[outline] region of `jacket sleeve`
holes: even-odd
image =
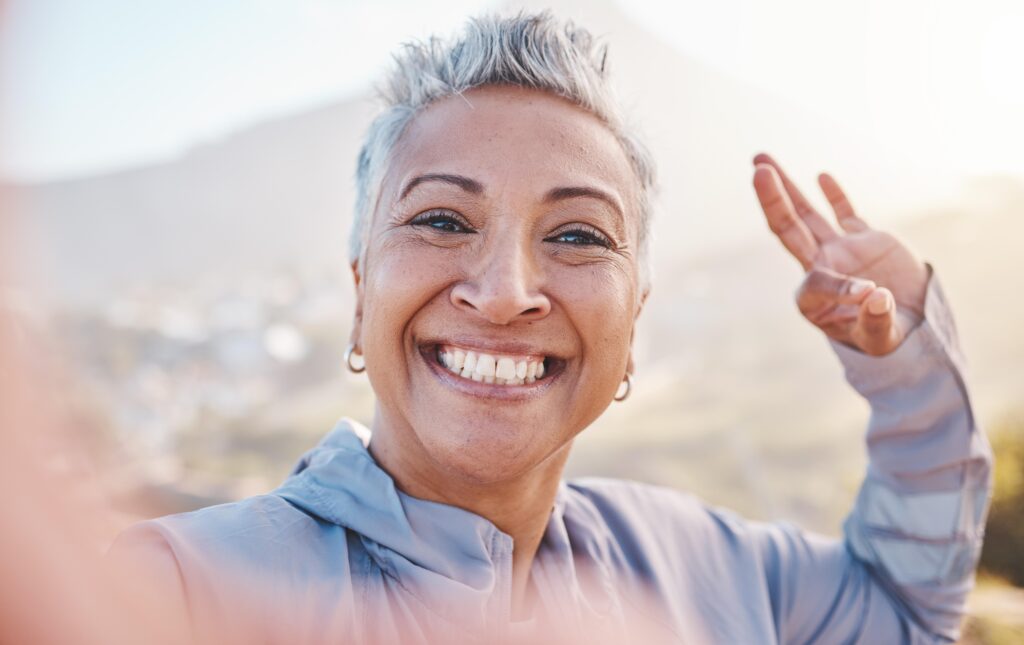
[[[867,436],[869,466],[852,511],[844,525],[845,540],[841,545],[783,526],[766,527],[760,539],[781,642],[943,643],[956,641],[980,552],[991,482],[991,451],[973,415],[963,374],[964,363],[951,314],[935,276],[930,277],[924,319],[892,354],[874,358],[837,342],[832,345],[844,367],[847,380],[870,403],[871,413]]]

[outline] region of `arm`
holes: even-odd
[[[990,487],[991,452],[975,423],[963,377],[963,363],[949,309],[930,269],[892,235],[872,229],[855,211],[835,180],[824,174],[818,180],[835,213],[839,231],[812,207],[773,159],[759,154],[753,183],[771,229],[807,273],[796,298],[802,314],[828,336],[852,386],[867,399],[872,409],[867,439],[870,462],[867,475],[846,526],[843,546],[780,527],[766,528],[759,536],[780,639],[784,642],[941,642],[955,640],[980,550],[984,518]]]
[[[872,358],[833,340],[834,349],[844,364],[848,382],[871,403],[871,417],[867,436],[869,467],[853,510],[844,526],[848,549],[894,597],[894,608],[932,635],[955,641],[981,549],[985,516],[990,489],[991,454],[985,438],[976,426],[963,376],[963,361],[951,315],[934,276],[928,286],[924,320],[891,355]],[[885,637],[865,624],[864,638],[870,642]]]

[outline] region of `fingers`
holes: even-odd
[[[868,295],[861,304],[857,322],[852,333],[852,339],[861,350],[868,354],[878,356],[887,354],[897,348],[902,340],[903,334],[897,320],[897,310],[893,294],[884,287],[875,290]]]
[[[879,287],[872,281],[841,274],[826,268],[816,267],[808,272],[797,293],[798,308],[807,319],[831,337],[854,345],[867,354],[879,356],[889,353],[898,347],[905,334],[899,322],[896,304],[892,292],[884,287]]]
[[[789,197],[798,216],[802,219],[818,242],[825,242],[838,236],[836,231],[823,216],[819,214],[783,170],[776,160],[766,153],[760,153],[754,157],[754,165],[766,164],[774,168],[781,180],[784,188]]]
[[[805,271],[810,267],[818,251],[817,242],[801,218],[797,216],[793,206],[783,188],[777,172],[772,166],[765,164],[758,164],[755,170],[753,182],[760,203],[770,228],[780,240],[787,250],[800,262]]]
[[[877,286],[872,281],[844,275],[827,268],[815,267],[808,272],[797,292],[797,305],[801,312],[810,322],[820,327],[856,319],[863,299]]]
[[[869,229],[868,224],[858,217],[844,192],[834,178],[824,172],[818,177],[819,185],[833,209],[839,224],[844,231],[851,233],[861,232]]]

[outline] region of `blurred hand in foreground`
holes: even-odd
[[[818,181],[835,214],[838,229],[811,205],[774,159],[763,153],[755,156],[754,186],[769,226],[792,256],[798,260],[806,273],[796,298],[801,314],[831,338],[872,355],[880,356],[893,352],[922,319],[929,275],[929,268],[892,234],[873,229],[857,214],[837,182],[827,174],[819,174]]]

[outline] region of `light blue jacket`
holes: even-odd
[[[677,491],[643,484],[594,478],[562,484],[530,576],[550,621],[593,642],[633,642],[640,626],[666,642],[725,643],[927,643],[955,641],[980,550],[990,484],[991,453],[972,416],[953,322],[936,280],[929,285],[925,319],[893,354],[877,359],[833,343],[851,385],[871,402],[871,419],[867,437],[870,466],[841,541],[813,535],[790,525],[749,522]],[[186,603],[196,635],[208,634],[219,625],[243,625],[267,643],[494,642],[520,628],[509,624],[513,542],[488,521],[462,509],[409,497],[375,462],[366,449],[367,430],[345,419],[299,462],[292,476],[271,494],[142,523],[121,535],[112,552],[162,576],[169,601]],[[563,641],[548,631],[549,642]]]

